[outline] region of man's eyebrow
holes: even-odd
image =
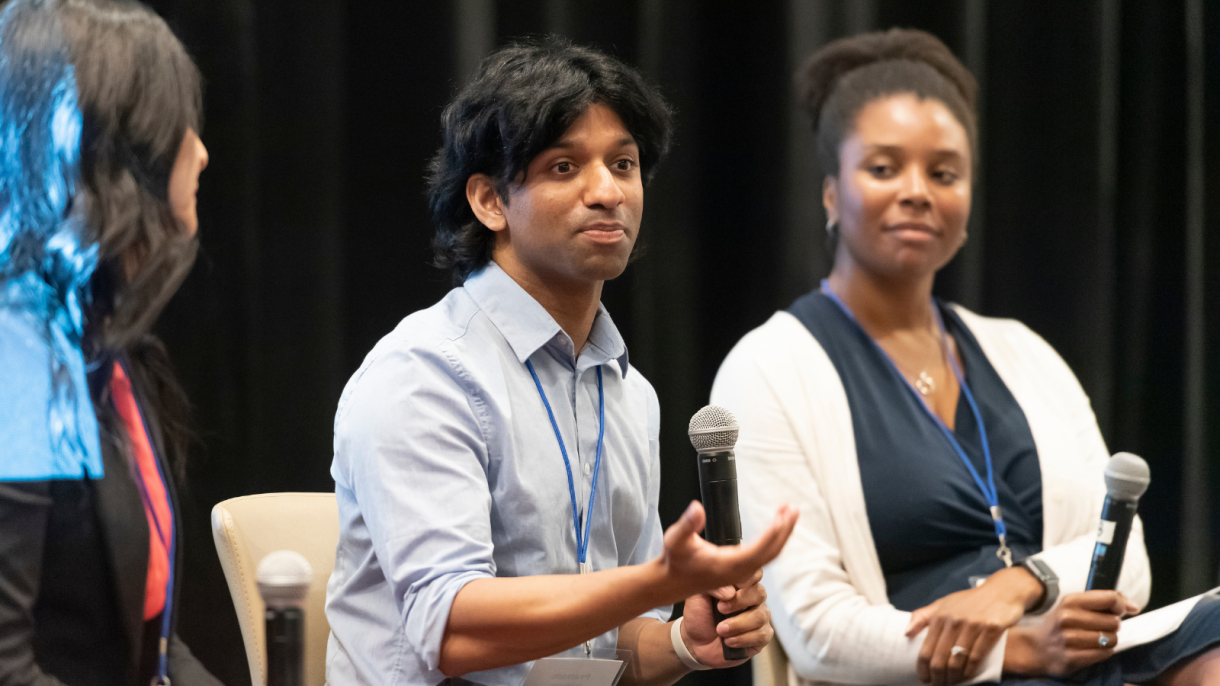
[[[562,138],[546,148],[549,150],[569,150],[578,146],[571,140],[566,138]],[[632,145],[638,145],[635,139],[631,135],[627,135],[614,142],[617,147],[624,147]]]

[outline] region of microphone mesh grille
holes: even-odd
[[[727,450],[732,449],[738,439],[738,425],[734,416],[726,409],[712,405],[703,408],[693,416],[690,422],[688,432],[692,444],[697,451]]]
[[[281,608],[302,603],[307,598],[312,580],[312,567],[304,556],[294,551],[281,550],[270,553],[261,560],[256,569],[256,579],[260,594],[267,606]]]
[[[1104,474],[1108,494],[1112,497],[1123,500],[1136,500],[1142,496],[1150,483],[1150,471],[1146,462],[1141,458],[1130,453],[1122,452],[1114,455],[1108,462]]]

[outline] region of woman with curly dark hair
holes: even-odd
[[[1149,597],[1151,579],[1139,520],[1132,530],[1117,591],[1084,591],[1104,495],[1103,471],[1110,457],[1085,394],[1069,368],[1048,344],[1019,322],[987,318],[932,297],[934,278],[964,244],[978,154],[974,78],[938,39],[921,31],[893,30],[836,40],[815,54],[797,73],[797,86],[813,123],[835,258],[828,280],[744,338],[721,365],[711,399],[735,412],[741,425],[737,451],[743,523],[748,532],[777,500],[801,503],[803,515],[790,543],[767,571],[776,631],[791,659],[795,681],[886,684],[1001,681],[1005,683],[1200,684],[1220,676],[1220,603],[1213,598],[1192,599],[1159,616],[1177,621],[1177,631],[1138,646],[1117,630]]]
[[[131,0],[12,0],[0,8],[0,379],[0,623],[0,682],[18,684],[217,684],[174,634],[176,587],[182,556],[174,480],[182,477],[187,440],[187,402],[173,377],[165,350],[149,333],[152,322],[190,270],[196,250],[195,190],[208,157],[199,137],[201,101],[199,75],[188,55],[160,17]]]

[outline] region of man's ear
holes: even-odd
[[[828,175],[824,177],[823,186],[823,203],[827,218],[828,226],[837,225],[839,222],[839,218],[837,190],[837,179],[832,176]]]
[[[492,231],[500,231],[507,228],[507,222],[504,212],[504,204],[491,178],[484,174],[478,173],[469,177],[466,187],[466,195],[472,210],[479,222]]]

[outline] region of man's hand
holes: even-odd
[[[1016,624],[1042,593],[1041,584],[1022,568],[1007,568],[992,574],[983,585],[948,595],[912,613],[906,636],[914,637],[927,626],[928,630],[916,664],[918,676],[922,682],[940,685],[957,683],[976,674],[1004,631]]]
[[[762,566],[777,556],[793,530],[798,514],[792,506],[781,506],[769,528],[755,541],[745,545],[717,547],[697,535],[704,525],[704,510],[694,502],[680,520],[665,533],[663,554],[647,563],[584,574],[485,578],[469,581],[454,595],[441,647],[440,668],[448,677],[492,669],[556,654],[617,627],[634,626],[626,638],[620,633],[620,644],[638,645],[637,661],[642,663],[630,681],[655,684],[666,680],[669,664],[675,681],[685,671],[674,656],[666,626],[655,620],[633,621],[648,610],[716,589],[757,586],[757,575]],[[738,608],[761,601],[760,586],[728,606]],[[749,627],[758,617],[722,622],[720,627]]]
[[[1117,591],[1088,591],[1066,595],[1059,606],[1047,615],[1039,625],[1032,627],[1017,627],[1008,632],[1003,672],[1033,676],[1053,676],[1068,675],[1082,668],[1108,658],[1114,654],[1122,616],[1137,613],[1139,609]],[[1099,637],[1104,637],[1104,647]]]
[[[678,598],[696,595],[727,587],[746,588],[766,564],[777,557],[794,529],[800,512],[788,504],[781,505],[769,527],[753,542],[735,546],[715,546],[698,535],[705,523],[705,513],[700,503],[693,501],[681,518],[665,532],[663,554],[655,561],[672,592]]]
[[[685,601],[681,631],[686,646],[698,661],[715,669],[740,665],[746,660],[724,661],[722,644],[732,647],[747,649],[749,658],[755,656],[772,640],[774,633],[770,623],[770,613],[765,604],[767,590],[761,585],[762,573],[761,568],[750,580],[738,587],[728,586],[713,590],[710,595],[694,595]],[[727,615],[743,610],[742,614],[724,619],[719,625],[715,624],[712,609],[712,602],[717,602],[720,613]]]

